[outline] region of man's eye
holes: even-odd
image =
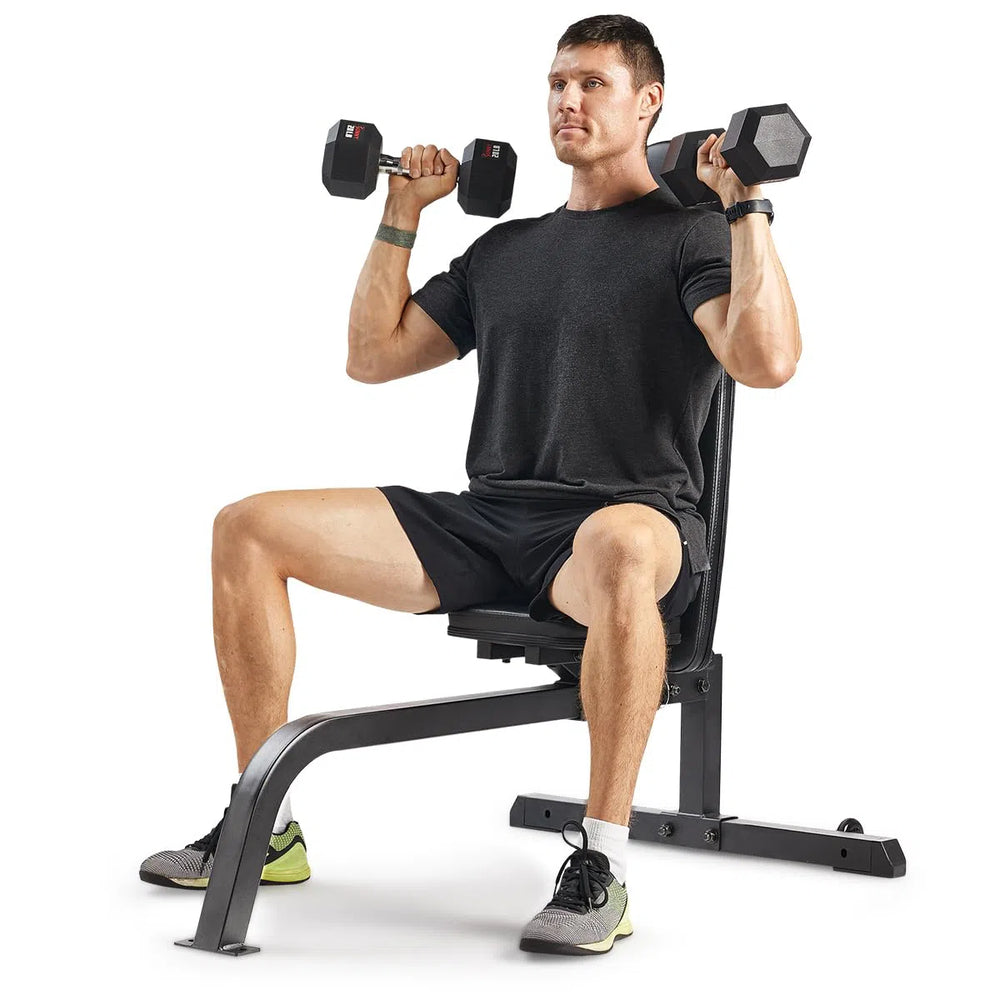
[[[602,82],[596,79],[592,79],[588,81],[588,83],[593,82],[598,83],[600,86]]]

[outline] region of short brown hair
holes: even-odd
[[[625,15],[597,15],[577,21],[568,27],[557,43],[557,52],[565,47],[582,44],[616,43],[622,63],[629,68],[633,89],[637,92],[650,82],[664,83],[664,63],[648,28],[641,22]],[[661,106],[651,118],[646,135],[646,141],[660,114]]]

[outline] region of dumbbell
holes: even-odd
[[[786,103],[745,109],[732,115],[721,150],[726,161],[744,186],[787,179],[800,173],[811,137]],[[718,137],[724,131],[717,128],[680,134],[668,141],[651,144],[647,149],[647,162],[655,178],[686,207],[718,202],[718,195],[697,178],[697,150],[713,131]]]
[[[379,172],[407,176],[410,172],[400,166],[400,158],[382,154],[382,136],[374,124],[350,120],[339,120],[328,132],[322,167],[323,184],[331,195],[361,199],[367,198],[374,190]],[[510,208],[517,160],[515,152],[508,143],[475,138],[464,150],[458,173],[458,203],[467,214],[498,218]]]

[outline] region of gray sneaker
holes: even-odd
[[[145,882],[170,888],[207,889],[227,807],[223,817],[210,833],[179,850],[161,851],[145,859],[140,865],[139,876]],[[259,885],[298,884],[309,879],[311,873],[306,854],[306,846],[300,825],[293,819],[281,833],[271,835]]]
[[[608,858],[604,853],[588,848],[588,835],[582,824],[571,819],[562,826],[563,841],[573,846],[565,837],[567,827],[575,826],[582,834],[582,847],[574,851],[566,860],[556,879],[555,893],[551,901],[527,923],[522,933],[520,949],[525,951],[577,955],[598,954],[610,951],[617,938],[630,936],[633,932],[628,909],[628,899],[625,885],[617,881],[610,869]]]

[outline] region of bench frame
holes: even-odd
[[[244,942],[274,821],[282,800],[297,775],[316,757],[339,750],[566,719],[584,721],[578,684],[587,629],[577,623],[535,622],[522,605],[490,604],[449,612],[448,635],[476,639],[478,658],[510,660],[522,656],[526,663],[545,664],[557,674],[556,683],[496,692],[314,714],[284,724],[267,739],[247,765],[235,789],[222,829],[195,936],[175,944],[236,957],[257,951]],[[746,820],[720,813],[721,729],[723,657],[711,649],[718,607],[727,510],[734,381],[722,370],[700,444],[706,480],[698,508],[705,521],[712,568],[705,574],[695,600],[679,619],[666,621],[668,662],[661,704],[681,705],[679,800],[677,811],[632,806],[629,838],[663,845],[826,865],[838,870],[889,878],[904,876],[907,863],[896,839],[864,834],[859,821],[846,818],[834,832]],[[559,832],[567,820],[583,821],[586,800],[532,794],[516,796],[510,811],[510,826]]]

